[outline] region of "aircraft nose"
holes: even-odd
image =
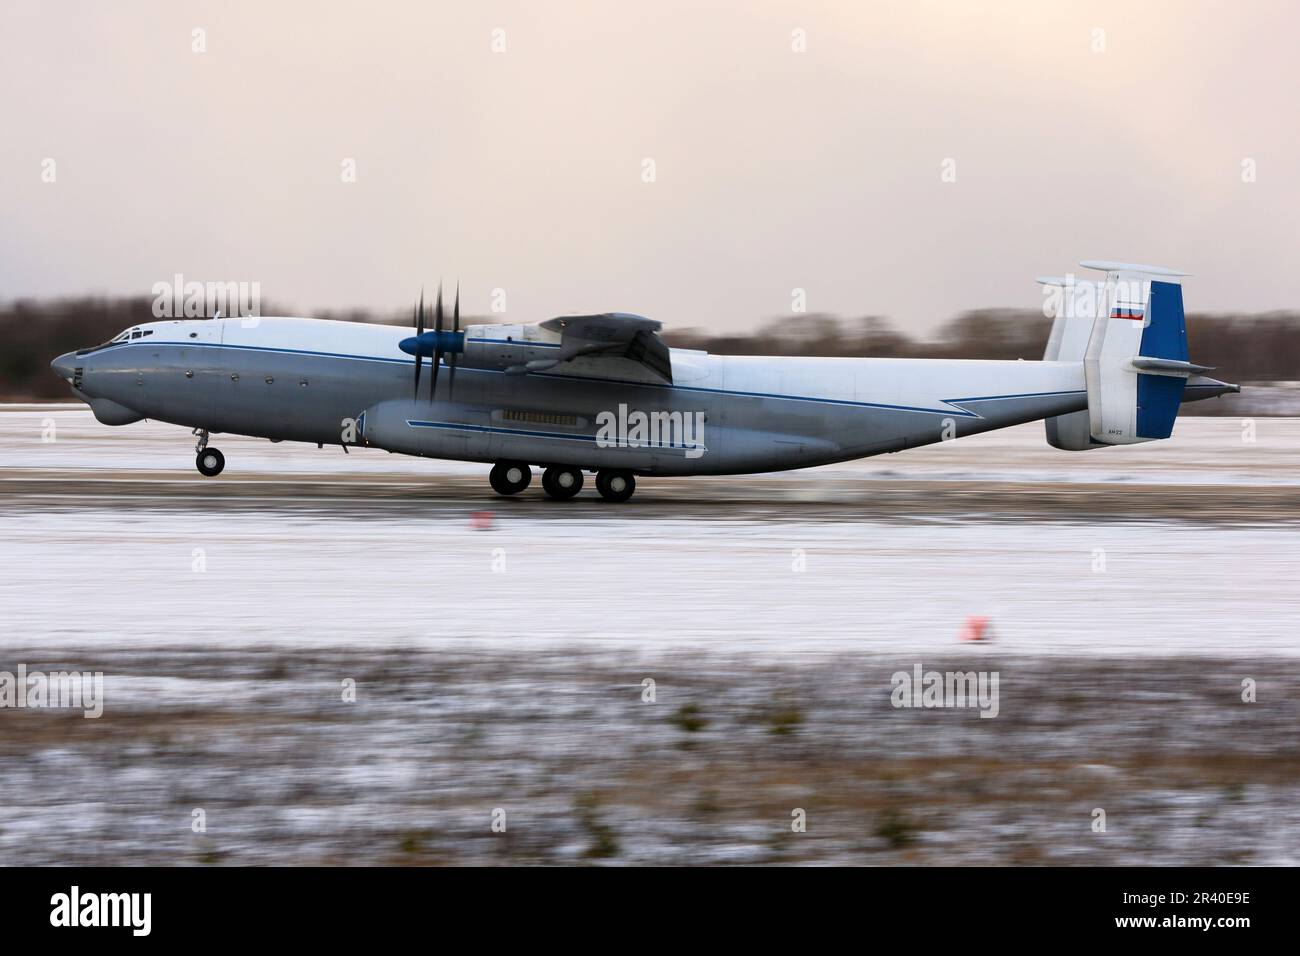
[[[54,359],[50,364],[55,373],[65,380],[71,381],[74,376],[75,364],[76,356],[74,352],[67,352]]]

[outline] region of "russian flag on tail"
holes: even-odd
[[[1127,319],[1143,321],[1145,316],[1145,308],[1142,304],[1124,303],[1115,303],[1111,308],[1110,319]]]

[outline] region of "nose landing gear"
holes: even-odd
[[[215,448],[207,448],[197,453],[196,464],[198,471],[206,477],[214,477],[223,471],[225,464],[224,454]]]
[[[205,429],[194,429],[193,433],[199,437],[196,446],[196,467],[201,474],[207,477],[215,477],[223,471],[225,464],[224,455],[217,449],[208,447],[209,432]]]

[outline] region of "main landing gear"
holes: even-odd
[[[635,490],[635,479],[631,472],[620,470],[602,470],[597,473],[596,482],[597,489],[605,500],[616,503],[627,501],[633,494]]]
[[[214,477],[220,474],[225,466],[225,458],[220,450],[208,447],[209,434],[207,430],[195,429],[193,433],[199,436],[196,445],[196,467],[201,474],[207,477]]]
[[[506,496],[514,495],[526,489],[530,484],[532,475],[528,465],[516,462],[499,462],[490,470],[489,481],[494,491],[501,495]]]
[[[543,471],[542,486],[548,496],[556,500],[566,500],[575,497],[581,490],[584,484],[583,469],[571,466],[549,466]],[[525,463],[504,461],[496,464],[491,470],[489,478],[493,490],[504,496],[512,496],[525,490],[531,482],[531,468]],[[599,494],[607,501],[621,503],[631,498],[635,490],[635,479],[630,471],[614,469],[597,471],[595,484]]]
[[[544,491],[552,498],[558,500],[565,500],[576,496],[583,486],[583,475],[580,469],[564,466],[554,466],[546,469],[543,473],[542,483]]]

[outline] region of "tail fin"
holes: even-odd
[[[1080,265],[1106,273],[1104,282],[1077,282],[1062,304],[1073,307],[1059,311],[1045,358],[1063,361],[1083,360],[1088,399],[1088,410],[1047,420],[1048,441],[1054,446],[1072,450],[1169,438],[1188,378],[1208,369],[1189,363],[1181,284],[1173,280],[1186,274],[1160,267],[1084,260]]]
[[[1039,277],[1039,283],[1060,288],[1054,321],[1044,355],[1044,361],[1084,362],[1102,291],[1102,283],[1070,276],[1061,277]],[[1088,409],[1045,419],[1047,442],[1054,447],[1066,450],[1081,450],[1105,446],[1092,440]]]

